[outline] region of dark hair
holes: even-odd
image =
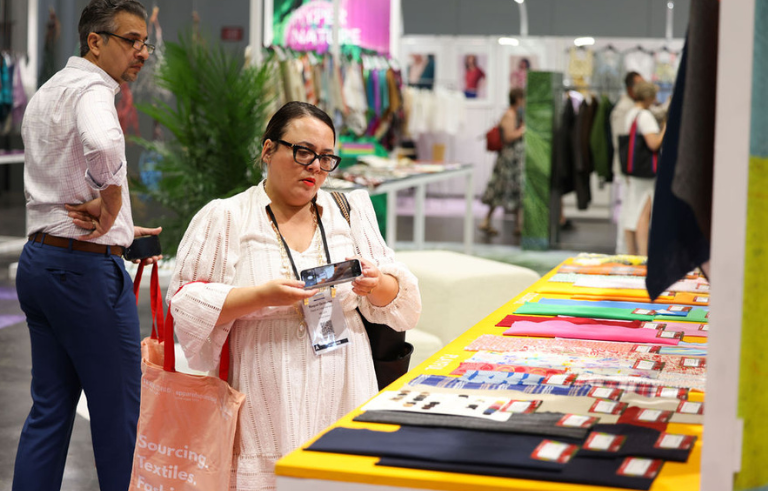
[[[636,77],[641,76],[638,72],[634,71],[629,71],[626,75],[624,80],[625,86],[627,90],[631,89],[635,84],[635,81]]]
[[[517,87],[510,89],[509,96],[509,106],[513,106],[521,99],[525,98],[525,93],[524,89]]]
[[[80,56],[85,56],[89,51],[88,40],[88,35],[93,32],[114,32],[117,28],[115,21],[116,15],[121,12],[125,12],[143,18],[146,22],[147,16],[147,12],[144,6],[136,0],[91,0],[82,12],[78,26],[79,37],[80,41]],[[107,35],[101,35],[106,43],[110,39]]]
[[[283,138],[288,126],[293,120],[305,117],[314,117],[327,125],[332,130],[335,144],[336,140],[336,134],[334,125],[330,117],[324,111],[309,103],[297,101],[290,101],[285,104],[273,115],[268,124],[262,139],[262,146],[267,140],[276,141]]]
[[[530,60],[526,58],[522,58],[521,60],[520,58],[520,63],[524,63],[526,67],[526,69],[530,69],[531,68],[531,64]]]

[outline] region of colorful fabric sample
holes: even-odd
[[[512,336],[525,336],[596,340],[639,343],[653,343],[661,345],[677,345],[680,340],[663,338],[657,336],[661,331],[654,329],[636,329],[595,324],[586,324],[577,326],[563,321],[553,320],[548,322],[536,323],[525,321],[513,323],[512,327],[505,331],[503,335]]]

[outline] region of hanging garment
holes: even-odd
[[[21,125],[28,100],[23,83],[22,78],[21,59],[17,59],[14,64],[13,77],[13,85],[12,92],[13,102],[12,106],[13,124],[18,127]]]
[[[594,68],[592,76],[592,86],[597,88],[602,91],[613,93],[619,93],[623,90],[625,73],[623,55],[618,51],[611,49],[604,49],[595,53],[594,60]]]
[[[683,109],[686,104],[698,104],[698,101],[690,99],[685,89],[687,76],[687,64],[689,45],[687,40],[677,78],[676,88],[669,109],[669,117],[662,147],[660,167],[657,179],[657,191],[653,206],[653,225],[650,230],[648,275],[646,284],[651,298],[656,298],[667,286],[683,276],[685,271],[689,271],[706,262],[710,256],[710,247],[709,234],[704,232],[698,222],[693,209],[690,205],[675,195],[673,188],[679,152],[678,144],[682,135]],[[704,106],[713,101],[703,101]],[[707,80],[713,84],[715,80]],[[701,47],[706,49],[706,44]]]
[[[603,95],[600,100],[599,104],[595,113],[589,137],[589,146],[592,157],[594,170],[598,176],[608,182],[613,182],[613,172],[612,168],[613,162],[613,148],[610,136],[610,132],[605,129],[610,127],[610,114],[613,106],[607,96]]]
[[[579,87],[585,87],[590,85],[593,72],[594,51],[581,47],[571,47],[569,50],[568,75],[571,79],[572,85]]]
[[[575,187],[577,202],[577,209],[582,210],[587,209],[592,200],[590,178],[593,168],[589,144],[589,135],[591,130],[593,117],[597,107],[597,103],[594,99],[590,98],[592,100],[584,100],[581,104],[577,117],[573,136],[574,140],[575,162]]]
[[[570,95],[566,95],[562,114],[560,115],[561,121],[554,138],[554,165],[552,181],[554,186],[558,187],[562,195],[575,191],[575,164],[574,141],[573,136],[576,123],[576,113]]]

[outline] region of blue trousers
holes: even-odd
[[[22,430],[15,465],[12,491],[48,491],[60,489],[78,401],[82,389],[87,396],[95,461],[101,491],[126,491],[129,485],[139,410],[140,388],[140,336],[138,315],[130,277],[125,270],[123,260],[117,256],[76,251],[30,242],[25,245],[18,265],[16,286],[21,307],[26,315],[31,340],[32,372],[31,392],[33,405]]]

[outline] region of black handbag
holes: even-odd
[[[384,324],[377,324],[368,321],[358,308],[357,312],[365,327],[371,347],[373,362],[379,390],[383,389],[402,376],[408,371],[410,359],[414,349],[412,345],[405,340],[406,333],[402,331],[396,331]],[[351,225],[350,215],[351,207],[345,195],[339,192],[332,192],[331,194],[347,222]]]
[[[641,178],[655,178],[658,170],[658,152],[651,151],[642,135],[637,133],[637,116],[632,124],[629,135],[620,135],[618,138],[621,170],[624,175]]]

